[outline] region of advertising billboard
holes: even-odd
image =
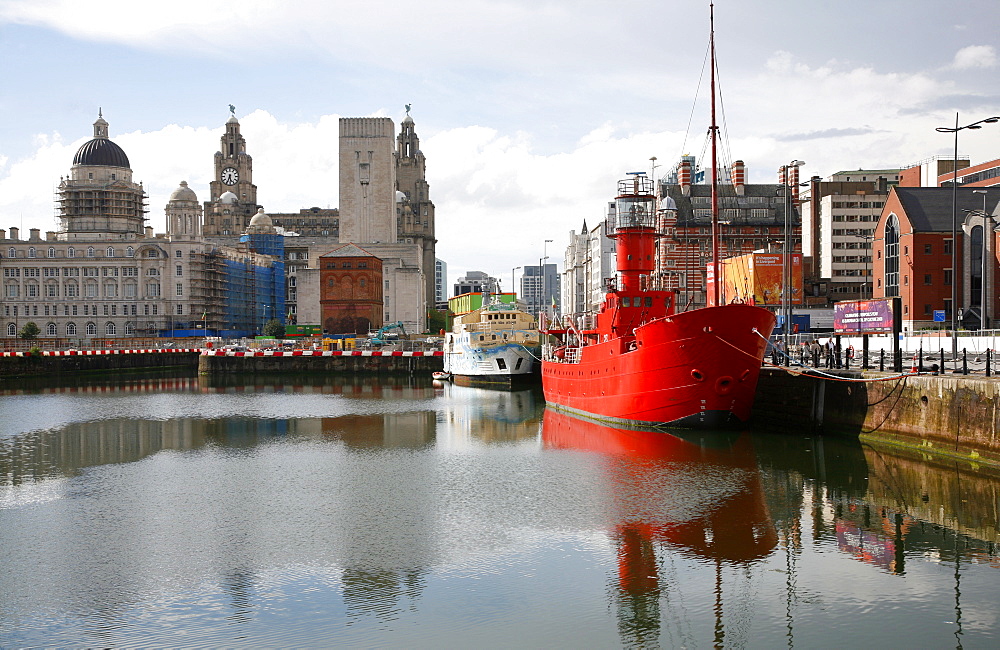
[[[871,299],[873,300],[843,301],[834,304],[834,331],[839,334],[876,333],[893,332],[893,299]]]
[[[723,260],[721,264],[720,283],[725,303],[740,302],[762,306],[782,306],[782,291],[784,268],[784,255],[780,253],[750,253]],[[802,254],[791,254],[790,259],[791,290],[789,297],[789,305],[802,305],[803,299]]]

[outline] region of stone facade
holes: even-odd
[[[395,243],[397,239],[396,206],[396,169],[393,148],[394,125],[390,118],[340,118],[339,161],[340,242],[345,243]]]

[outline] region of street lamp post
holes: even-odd
[[[540,289],[538,295],[537,313],[538,311],[539,315],[544,307],[544,301],[546,285],[545,276],[545,270],[543,264],[548,258],[547,255],[547,243],[552,243],[554,240],[546,239],[543,243],[543,255],[540,259],[539,267],[540,279]]]
[[[791,191],[793,183],[791,181],[791,169],[803,166],[805,162],[797,159],[792,161],[786,166],[783,189],[785,198],[783,260],[782,301],[784,351],[788,354],[790,342],[791,316],[792,265],[790,257],[791,253]]]
[[[522,268],[521,266],[517,266],[512,268],[512,292],[515,293],[515,303],[516,301],[516,295],[515,274],[516,270],[518,270]]]
[[[1000,122],[1000,116],[992,116],[964,126],[959,126],[959,115],[956,111],[955,127],[939,127],[934,130],[938,132],[954,134],[952,213],[952,249],[951,254],[952,270],[951,311],[952,346],[953,358],[957,358],[957,338],[956,334],[957,328],[956,318],[958,297],[957,298],[958,280],[959,276],[957,265],[957,207],[958,169],[957,165],[958,159],[958,132],[967,129],[973,130],[982,128],[982,124]]]

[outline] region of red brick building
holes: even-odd
[[[981,327],[983,276],[983,208],[993,214],[1000,199],[1000,187],[991,189],[958,188],[954,211],[952,188],[934,187],[896,187],[891,189],[875,232],[873,268],[874,298],[901,297],[903,330],[951,326],[952,282],[959,280],[955,290],[961,317],[960,326],[970,329]],[[988,327],[997,311],[997,252],[1000,248],[996,231],[997,219],[990,218],[987,225],[986,276],[986,323]],[[952,262],[953,213],[957,215],[957,269]],[[939,309],[946,313],[946,322],[934,322],[933,315]]]
[[[691,183],[693,173],[689,160],[683,160],[678,167],[676,183],[662,182],[658,185],[663,219],[661,226],[667,234],[659,243],[658,270],[666,276],[667,289],[677,289],[679,306],[701,307],[706,304],[706,270],[712,256],[711,229],[711,184]],[[786,178],[784,168],[779,169],[779,184],[745,184],[744,162],[737,161],[732,165],[729,183],[719,183],[718,190],[720,233],[720,258],[728,258],[763,250],[782,251],[784,246],[786,209],[789,205],[790,253],[801,253],[801,220],[798,208],[798,168],[793,168],[793,178]]]
[[[354,244],[347,244],[319,257],[320,279],[320,302],[324,332],[332,334],[367,334],[370,330],[380,328],[383,324],[383,283],[382,260]]]

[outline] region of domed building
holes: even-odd
[[[183,239],[191,239],[200,238],[202,233],[202,208],[198,201],[197,195],[188,185],[187,181],[181,181],[179,186],[171,195],[165,208],[167,235],[172,238]]]
[[[124,150],[108,138],[108,124],[99,110],[99,117],[94,123],[94,137],[79,148],[74,157],[69,177],[63,177],[59,185],[60,232],[59,239],[69,241],[95,238],[133,240],[143,236],[145,231],[146,195],[142,185],[133,182],[129,160]]]

